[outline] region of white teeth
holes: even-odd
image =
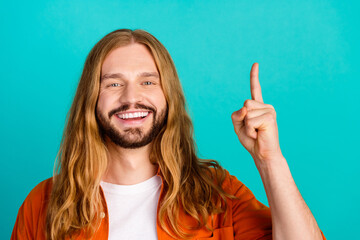
[[[126,119],[133,118],[143,117],[147,116],[149,112],[137,112],[133,113],[128,113],[118,114],[118,117],[122,119]]]

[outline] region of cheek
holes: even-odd
[[[104,93],[100,94],[98,99],[97,106],[97,110],[103,112],[108,111],[111,106],[112,99],[111,98],[111,97]]]
[[[156,103],[157,101],[158,108],[162,109],[166,107],[167,104],[165,96],[163,92],[164,91],[159,91],[159,93],[155,96],[157,96],[156,99]]]
[[[156,107],[158,111],[162,111],[163,110],[167,107],[167,103],[165,98],[160,98],[156,99],[157,106]]]

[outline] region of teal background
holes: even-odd
[[[272,104],[277,112],[281,149],[288,162],[297,185],[321,228],[328,239],[352,239],[358,235],[360,194],[358,185],[359,157],[359,63],[359,1],[147,1],[39,1],[1,1],[0,5],[0,63],[1,143],[0,180],[3,192],[0,202],[2,212],[0,238],[9,240],[19,207],[31,189],[42,180],[51,177],[55,157],[57,153],[66,115],[71,103],[85,59],[92,46],[106,34],[118,28],[144,29],[156,36],[167,48],[174,59],[186,96],[195,129],[195,133],[200,157],[216,159],[250,188],[259,200],[267,204],[265,192],[259,175],[251,157],[238,141],[233,129],[230,114],[241,107],[250,96],[249,72],[252,62],[260,63],[260,79],[265,103]]]

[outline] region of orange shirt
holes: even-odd
[[[235,177],[230,175],[226,170],[226,177],[222,186],[225,191],[234,195],[240,199],[233,200],[228,199],[228,216],[224,219],[224,214],[215,215],[211,225],[215,230],[211,233],[205,229],[198,230],[193,239],[211,240],[224,239],[228,240],[235,239],[272,239],[272,229],[270,209],[258,201],[247,187]],[[11,240],[19,240],[28,239],[45,240],[45,222],[47,203],[50,196],[52,185],[52,179],[49,178],[36,186],[29,194],[20,208],[12,234]],[[108,239],[109,221],[106,205],[105,208],[106,213],[101,213],[102,220],[100,225],[92,239]],[[159,240],[172,239],[160,226],[157,219],[157,231]],[[179,220],[183,223],[190,223],[195,221],[180,210]],[[160,199],[163,194],[163,185],[161,188]],[[79,235],[76,239],[83,239],[83,235]],[[160,172],[156,173],[161,177]],[[103,191],[101,196],[104,197]]]

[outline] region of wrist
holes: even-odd
[[[268,171],[274,168],[277,168],[288,164],[285,158],[281,153],[280,155],[272,157],[268,159],[261,159],[253,158],[256,166],[259,171]]]

